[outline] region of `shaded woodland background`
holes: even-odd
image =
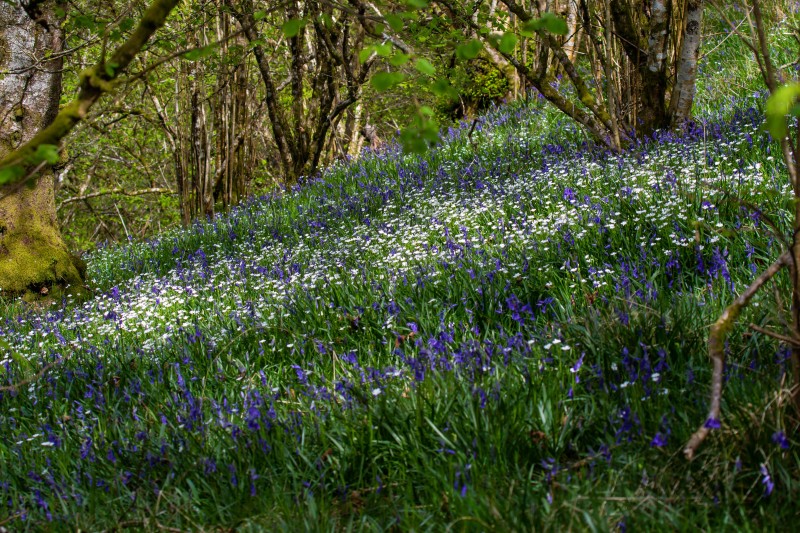
[[[492,105],[518,98],[542,98],[542,87],[564,102],[576,102],[589,131],[619,146],[655,128],[678,124],[687,118],[686,108],[678,114],[678,98],[670,99],[679,75],[675,67],[684,39],[691,2],[582,1],[478,2],[470,14],[461,3],[437,2],[411,12],[406,2],[349,2],[341,7],[328,2],[298,1],[269,4],[217,0],[183,3],[133,66],[131,80],[96,108],[85,125],[75,134],[56,169],[58,216],[71,249],[88,250],[100,243],[148,237],[165,228],[227,210],[247,196],[290,185],[337,160],[355,157],[363,150],[394,139],[398,131],[416,123],[418,137],[472,116]],[[130,29],[144,3],[71,2],[65,22],[64,99],[74,93],[80,71],[93,64],[104,49]],[[524,31],[524,20],[516,13],[556,13],[569,25],[566,35],[550,35],[547,43]],[[724,30],[725,22],[720,15],[706,23],[707,31]],[[369,80],[386,72],[391,90]],[[592,103],[581,106],[581,89],[592,94]],[[484,44],[480,49],[469,50],[472,37]],[[303,20],[297,28],[286,28],[287,20]],[[772,5],[770,16],[780,16],[780,6]],[[565,66],[575,65],[572,77]]]

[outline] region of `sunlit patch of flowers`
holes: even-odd
[[[650,262],[663,265],[683,250],[695,250],[699,258],[716,253],[724,226],[718,204],[728,193],[745,187],[757,196],[749,201],[758,204],[758,194],[776,180],[757,164],[740,165],[736,154],[760,135],[756,119],[750,121],[739,124],[725,142],[653,144],[649,150],[621,157],[602,157],[586,152],[554,160],[535,158],[509,163],[479,154],[437,164],[417,159],[395,166],[389,184],[363,183],[365,194],[383,196],[375,212],[345,220],[330,199],[318,208],[327,215],[299,222],[296,235],[287,243],[255,225],[249,236],[234,234],[225,249],[210,246],[181,252],[175,266],[162,275],[142,272],[63,318],[51,331],[41,330],[37,321],[15,325],[4,333],[21,355],[30,357],[60,347],[59,337],[65,335],[97,340],[120,335],[154,353],[178,331],[190,329],[213,316],[222,319],[247,313],[264,328],[285,315],[287,301],[300,293],[311,291],[326,302],[333,287],[359,287],[375,284],[389,293],[400,283],[414,283],[425,277],[432,285],[443,283],[453,267],[466,274],[490,269],[507,278],[524,275],[529,269],[552,273],[573,288],[583,284],[611,297],[624,278],[627,265],[619,250],[640,249]],[[238,226],[237,218],[264,220],[275,207],[272,200],[206,226],[201,230],[219,235]],[[744,210],[737,230],[758,225],[758,214]],[[232,332],[214,328],[213,343],[223,342]],[[694,227],[706,228],[701,242],[695,242]]]

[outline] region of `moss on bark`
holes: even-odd
[[[78,295],[84,294],[83,277],[86,269],[70,253],[62,238],[56,216],[54,193],[54,179],[51,171],[45,171],[40,178],[28,186],[6,187],[0,190],[0,298],[15,298],[21,296],[28,301],[57,298],[66,292]],[[0,62],[3,66],[14,65],[0,88],[0,160],[12,153],[50,123],[57,112],[61,88],[61,72],[64,58],[58,57],[44,63],[42,68],[36,68],[35,58],[62,51],[63,36],[54,11],[45,10],[46,24],[34,22],[18,6],[4,5],[0,7]],[[9,43],[9,29],[17,31],[13,47],[1,46]]]
[[[54,216],[53,201],[53,178],[49,176],[39,180],[33,189],[24,188],[12,195],[0,200],[0,286],[3,298],[23,296],[27,300],[44,297],[53,297],[62,289],[77,296],[84,293],[83,277],[85,273],[85,265],[71,254],[64,243]]]

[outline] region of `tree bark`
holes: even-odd
[[[637,135],[647,135],[658,129],[667,127],[670,123],[666,99],[668,87],[668,64],[667,57],[671,45],[669,36],[674,20],[671,16],[672,2],[668,0],[653,0],[649,2],[650,19],[643,17],[637,4],[628,0],[611,0],[611,16],[619,36],[618,40],[627,57],[635,67],[641,83],[635,85],[635,102],[631,108],[631,114],[636,116],[635,120],[629,117],[628,126],[636,131]]]
[[[675,87],[670,102],[670,113],[672,124],[679,127],[690,118],[696,89],[697,66],[702,35],[701,30],[704,6],[704,0],[689,0],[686,7],[686,23],[680,57],[678,61]]]
[[[114,90],[113,82],[122,74],[149,39],[162,25],[179,0],[153,0],[137,26],[125,42],[114,50],[108,60],[82,72],[80,92],[75,99],[58,112],[61,67],[59,54],[47,54],[62,49],[63,39],[56,9],[52,4],[22,4],[3,0],[0,4],[0,70],[3,74],[0,89],[0,169],[22,169],[22,173],[5,177],[0,192],[3,199],[0,212],[0,287],[5,295],[44,293],[54,286],[67,287],[76,292],[82,292],[82,265],[71,256],[63,242],[54,217],[53,175],[46,164],[32,165],[30,160],[42,145],[58,145],[87,115],[92,106],[106,93]],[[21,191],[24,186],[30,186],[29,191]]]
[[[61,72],[64,60],[57,55],[63,50],[64,38],[54,7],[49,5],[35,13],[37,20],[33,20],[20,4],[0,3],[0,83],[0,160],[33,138],[35,134],[50,124],[57,114],[61,92]],[[29,296],[50,293],[54,286],[67,287],[74,291],[80,291],[83,285],[84,266],[80,260],[71,255],[61,235],[56,215],[53,171],[47,168],[32,187],[18,186],[0,193],[0,293],[3,297]],[[57,59],[46,60],[53,54]]]

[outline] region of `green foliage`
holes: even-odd
[[[445,78],[439,78],[426,86],[433,94],[448,101],[454,101],[458,99],[459,93],[457,89]]]
[[[475,59],[478,55],[483,47],[483,45],[478,39],[473,39],[465,43],[458,45],[456,48],[456,54],[459,60],[468,60]]]
[[[487,109],[491,105],[499,102],[509,94],[510,84],[505,74],[492,63],[485,60],[477,60],[462,65],[452,73],[453,83],[457,90],[458,99],[454,99],[448,95],[444,95],[443,101],[439,104],[443,111],[453,116],[458,116],[464,113],[470,114]],[[457,106],[466,105],[466,110]]]
[[[788,117],[800,117],[800,83],[795,82],[783,85],[772,94],[767,101],[766,106],[766,127],[774,139],[782,139],[787,135],[788,129]]]
[[[410,60],[411,56],[407,54],[396,52],[389,59],[389,64],[394,67],[399,67],[405,64]]]
[[[39,144],[31,156],[27,158],[26,163],[31,166],[35,166],[44,163],[52,165],[58,163],[60,159],[60,150],[58,146],[49,144]],[[25,166],[18,164],[11,164],[0,169],[0,185],[16,182],[25,175]]]
[[[43,162],[47,162],[49,164],[56,164],[60,159],[58,146],[47,144],[40,144],[37,148],[33,156],[31,163],[36,164]]]
[[[403,17],[396,14],[390,13],[385,16],[386,22],[393,31],[397,32],[401,31],[404,27],[405,23]]]
[[[218,47],[217,43],[201,47],[189,51],[182,55],[183,59],[190,61],[197,61],[208,58],[212,56],[217,53]]]
[[[530,37],[534,36],[537,31],[546,31],[558,35],[565,35],[568,31],[568,27],[565,21],[560,17],[550,12],[546,12],[538,19],[532,19],[526,22],[522,28],[522,34]]]
[[[301,30],[307,23],[306,19],[294,18],[295,19],[290,19],[284,22],[281,28],[283,33],[285,37],[290,38],[295,37],[299,34]]]
[[[434,113],[432,109],[426,106],[422,106],[410,124],[403,129],[400,134],[400,141],[404,150],[413,153],[423,153],[438,142],[439,130],[439,126],[437,122],[433,117]]]
[[[436,70],[432,63],[426,59],[422,58],[416,61],[414,66],[417,71],[427,76],[435,76]]]
[[[511,32],[505,32],[500,39],[498,44],[498,48],[502,53],[507,54],[512,54],[516,48],[519,39],[518,39],[517,35]]]
[[[19,180],[26,173],[23,167],[19,165],[12,165],[0,169],[0,185],[4,185],[9,183],[13,183]]]
[[[405,0],[405,4],[411,8],[414,9],[422,9],[428,6],[429,2],[429,0]]]
[[[374,89],[380,92],[388,90],[403,82],[405,75],[398,72],[379,72],[370,77],[370,82]]]

